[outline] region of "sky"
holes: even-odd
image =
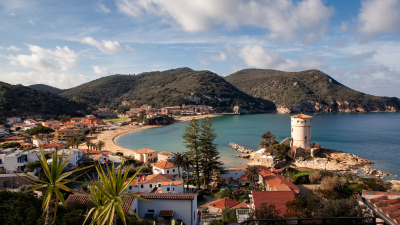
[[[381,96],[400,97],[400,67],[398,63],[400,56],[400,0],[330,0],[163,0],[4,0],[0,0],[0,81],[12,84],[45,84],[64,89],[74,87],[98,78],[115,74],[135,74],[152,71],[160,71],[183,67],[188,67],[197,70],[209,70],[221,76],[226,76],[242,69],[249,68],[272,69],[286,71],[300,71],[310,69],[319,69],[350,88],[370,94]]]

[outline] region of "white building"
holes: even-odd
[[[180,177],[182,177],[183,169],[181,166],[178,171],[178,167],[172,163],[167,161],[163,161],[153,164],[153,174],[170,174],[174,176],[175,175],[180,175]]]
[[[291,116],[291,131],[292,145],[290,146],[295,146],[300,147],[307,150],[307,149],[311,149],[312,145],[311,138],[311,134],[312,116],[307,115],[303,114],[297,114],[299,115]]]
[[[229,180],[231,177],[233,180],[237,180],[243,175],[245,175],[245,168],[229,168],[224,170],[224,173],[221,173],[221,179]]]
[[[39,157],[42,158],[40,151],[25,151],[19,150],[15,148],[8,148],[10,149],[0,150],[0,171],[2,171],[5,173],[10,173],[15,172],[18,170],[24,171],[25,169],[26,164],[39,160],[35,152],[38,152]]]
[[[8,118],[7,117],[6,122],[7,125],[11,125],[15,123],[21,123],[22,121],[20,117],[10,117],[12,118]]]
[[[134,193],[138,192],[140,193],[145,192],[149,192],[154,191],[158,193],[183,193],[184,191],[184,184],[183,180],[174,180],[170,174],[153,174],[155,175],[141,176],[134,180],[130,186],[127,190],[127,192],[134,192]]]
[[[174,220],[178,224],[177,218],[187,225],[201,225],[201,210],[197,210],[197,193],[191,193],[180,194],[172,193],[143,193],[137,196],[150,200],[151,202],[142,201],[131,197],[125,197],[124,200],[130,207],[123,207],[124,212],[132,214],[135,212],[141,219]],[[91,201],[87,195],[83,194],[72,194],[66,199],[66,203],[77,200],[83,203],[86,202]]]
[[[158,160],[159,162],[164,161],[171,160],[175,158],[175,154],[173,153],[162,151],[158,153]]]
[[[83,156],[82,149],[62,149],[64,150],[59,150],[57,153],[58,160],[61,160],[61,156],[62,157],[62,161],[65,161],[70,153],[72,153],[71,154],[66,165],[67,168],[77,167],[80,164],[79,161],[82,157]],[[47,162],[49,165],[52,164],[52,159],[48,159]]]
[[[97,160],[101,163],[104,163],[108,161],[109,159],[109,154],[107,153],[101,153],[97,155],[92,159]]]

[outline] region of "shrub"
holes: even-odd
[[[33,185],[21,185],[18,189],[19,192],[27,192],[35,186]]]
[[[202,190],[201,190],[197,192],[198,196],[198,199],[203,199],[204,195],[204,191]]]
[[[330,191],[334,191],[337,188],[342,187],[346,185],[347,181],[343,179],[341,179],[337,176],[333,176],[335,177],[324,177],[322,180],[321,185],[321,189]]]
[[[318,171],[316,172],[315,172],[309,175],[309,177],[310,183],[314,183],[313,184],[317,183],[317,180],[318,182],[321,178],[322,177],[320,172]]]

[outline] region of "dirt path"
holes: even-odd
[[[197,208],[202,208],[206,207],[210,204],[219,200],[221,199],[219,198],[218,198],[210,196],[204,195],[203,197],[207,200],[206,202],[198,206]]]

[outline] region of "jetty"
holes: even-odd
[[[244,154],[250,154],[255,151],[252,150],[247,148],[246,148],[236,143],[231,142],[230,144],[229,142],[229,146],[230,146],[237,151]]]

